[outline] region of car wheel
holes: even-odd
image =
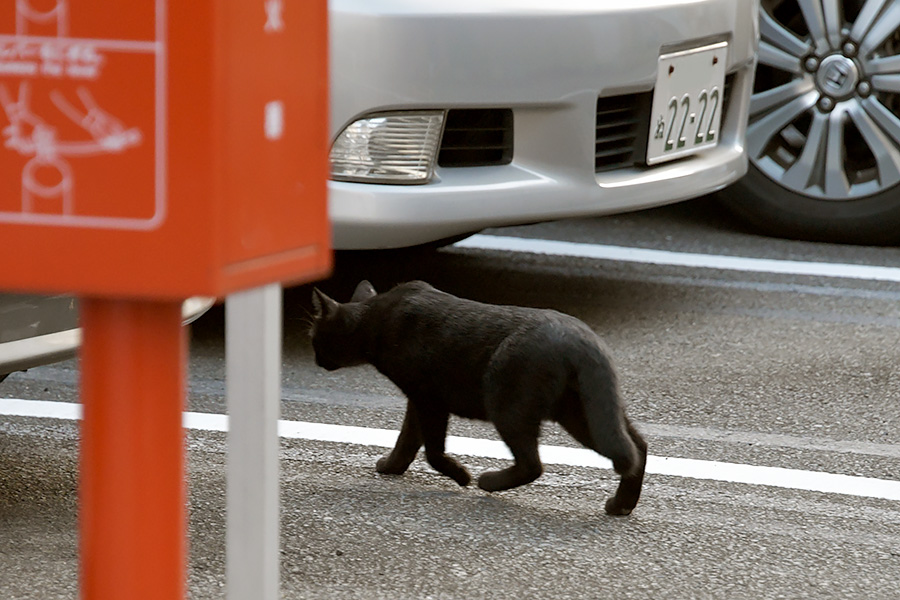
[[[768,233],[795,238],[870,244],[894,244],[900,242],[900,2],[892,0],[763,0],[760,12],[761,41],[747,133],[750,166],[747,176],[719,196],[730,209]]]

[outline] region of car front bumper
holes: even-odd
[[[77,304],[74,298],[67,296],[43,296],[10,294],[0,293],[0,380],[10,373],[69,359],[75,357],[81,344],[81,330],[78,326]],[[206,297],[192,297],[182,303],[183,324],[187,325],[203,315],[214,304],[214,299]]]
[[[332,136],[336,136],[349,122],[372,112],[413,109],[510,108],[514,116],[514,149],[512,163],[503,166],[438,168],[431,183],[414,186],[329,182],[329,205],[335,249],[367,249],[415,245],[479,230],[483,227],[631,211],[694,197],[725,187],[746,173],[747,161],[743,145],[758,37],[756,0],[635,0],[599,3],[589,8],[574,0],[547,2],[494,0],[434,2],[425,7],[400,1],[332,0],[331,8]],[[652,91],[659,54],[724,40],[729,43],[727,70],[733,80],[717,147],[674,162],[595,173],[594,165],[597,98]]]

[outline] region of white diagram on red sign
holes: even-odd
[[[30,5],[29,0],[16,0],[16,34],[21,35],[27,34],[30,25],[43,25],[50,24],[51,27],[55,27],[57,36],[63,37],[67,34],[68,16],[68,0],[57,0],[54,6],[43,12],[36,9]]]
[[[20,83],[18,100],[13,101],[5,87],[0,83],[0,103],[11,125],[3,131],[6,140],[5,145],[23,155],[33,157],[26,163],[22,176],[22,212],[28,214],[35,212],[37,199],[61,199],[62,215],[73,215],[73,172],[64,157],[74,155],[84,156],[120,152],[140,142],[142,134],[136,128],[126,129],[120,122],[97,106],[89,91],[85,88],[78,88],[78,96],[84,106],[84,112],[70,104],[58,90],[51,91],[51,100],[60,111],[90,134],[94,140],[90,142],[80,141],[67,142],[58,139],[56,130],[30,111],[28,104],[28,87],[26,83]],[[39,171],[45,171],[44,178],[50,178],[52,182],[48,184],[41,181],[38,175]]]
[[[16,194],[9,185],[0,190],[0,221],[125,229],[145,229],[157,227],[165,217],[164,172],[164,131],[161,117],[164,107],[164,23],[155,23],[145,30],[129,31],[122,38],[92,37],[90,18],[75,19],[69,0],[15,0],[14,35],[0,33],[0,180],[20,182]],[[145,1],[156,20],[161,20],[162,0]],[[108,0],[109,10],[121,10],[122,3]]]
[[[283,12],[284,8],[282,0],[266,0],[265,3],[266,22],[264,26],[264,31],[270,33],[283,31],[284,27],[283,16]]]

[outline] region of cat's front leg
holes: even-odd
[[[408,403],[406,414],[395,446],[389,454],[379,459],[376,465],[376,471],[381,474],[400,475],[404,473],[415,458],[423,443],[421,431],[415,409],[412,403]]]
[[[467,486],[471,480],[471,474],[455,459],[445,454],[445,441],[449,418],[449,413],[436,413],[432,411],[419,411],[418,416],[425,447],[426,458],[431,466],[439,472],[451,478],[461,486]]]

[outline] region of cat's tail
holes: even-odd
[[[628,420],[621,399],[616,373],[607,355],[601,354],[592,368],[579,369],[578,380],[581,399],[594,450],[612,461],[615,471],[623,476],[643,475],[646,458],[646,444]]]

